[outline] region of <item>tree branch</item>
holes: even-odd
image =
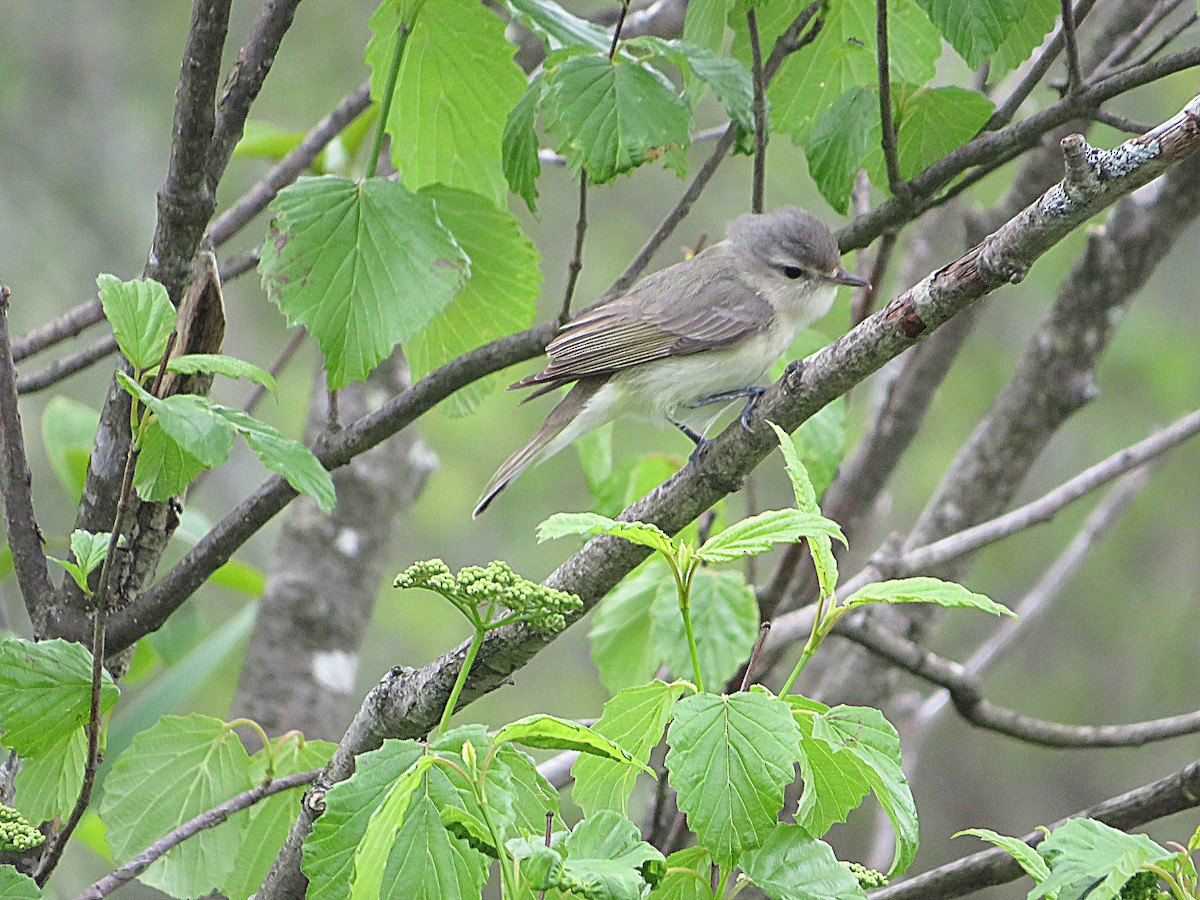
[[[895,122],[893,116],[889,60],[888,38],[887,0],[876,0],[876,11],[877,75],[878,79],[881,131],[881,147],[884,158],[889,189],[893,196],[903,199],[907,196],[907,187],[900,172],[897,154]]]
[[[85,369],[113,353],[117,350],[117,343],[113,335],[108,335],[88,347],[53,362],[41,371],[31,375],[17,378],[17,390],[19,394],[31,394],[51,387],[74,374]]]
[[[34,329],[13,343],[12,354],[15,361],[19,362],[57,343],[78,335],[87,328],[103,320],[103,311],[99,299],[94,297],[70,310],[61,316]]]

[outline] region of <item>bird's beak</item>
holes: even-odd
[[[847,271],[843,268],[839,266],[833,273],[828,276],[828,281],[835,284],[857,287],[870,287],[870,282],[863,278]]]

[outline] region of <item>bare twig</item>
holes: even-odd
[[[3,496],[6,529],[14,568],[26,608],[32,611],[47,603],[53,592],[32,499],[32,480],[24,445],[17,394],[16,372],[10,348],[8,314],[10,290],[0,285],[0,490]]]
[[[1076,35],[1076,22],[1075,15],[1071,0],[1061,0],[1061,30],[1064,40],[1064,47],[1066,54],[1067,82],[1066,93],[1070,95],[1079,89],[1083,81],[1083,76],[1080,66],[1079,53]]]
[[[771,628],[770,621],[761,623],[758,637],[751,654],[744,668],[744,674],[740,684],[740,691],[746,691],[752,683],[753,671],[755,665],[764,645]]]
[[[1200,18],[1196,13],[1191,13],[1188,17],[1169,30],[1153,45],[1130,64],[1135,65],[1140,65],[1152,59],[1168,46],[1186,30],[1194,25]]]
[[[206,829],[219,825],[235,813],[279,793],[309,784],[321,773],[315,769],[276,778],[243,792],[185,822],[158,840],[128,862],[83,891],[75,900],[99,900],[140,875],[155,861],[187,839]]]
[[[307,331],[303,328],[298,328],[277,356],[269,368],[269,372],[273,377],[277,377],[291,360],[307,336]],[[243,405],[243,410],[248,413],[253,412],[267,392],[267,388],[260,384],[256,384]]]
[[[115,352],[117,348],[116,339],[110,334],[88,347],[53,362],[41,371],[34,374],[17,378],[17,389],[19,394],[30,394],[46,389],[79,372]]]
[[[755,135],[755,149],[752,174],[751,213],[763,213],[764,207],[766,149],[766,102],[765,98],[766,82],[756,9],[751,4],[746,10],[747,34],[751,49],[753,93],[753,108]]]
[[[1160,0],[1136,26],[1130,29],[1124,39],[1113,48],[1100,63],[1093,74],[1094,78],[1105,77],[1115,72],[1130,59],[1135,51],[1154,29],[1181,5],[1185,0]]]
[[[103,311],[99,298],[92,298],[50,322],[36,328],[14,342],[12,346],[13,359],[18,362],[62,341],[77,335],[90,326],[104,320]]]
[[[881,147],[885,162],[889,189],[893,195],[902,199],[907,196],[907,186],[900,172],[897,153],[895,124],[893,116],[889,60],[888,35],[887,0],[876,0],[876,13],[877,75],[878,79],[881,129]]]
[[[219,246],[235,234],[268,205],[278,192],[310,167],[321,152],[370,105],[370,84],[365,82],[340,102],[333,110],[313,126],[297,146],[275,165],[253,186],[224,212],[213,220],[206,233],[215,246]],[[222,271],[222,278],[227,281],[232,275]]]
[[[583,265],[582,257],[587,227],[587,203],[588,177],[585,169],[581,169],[578,198],[578,209],[573,252],[568,262],[566,284],[563,300],[558,319],[559,325],[565,325],[570,318],[571,304],[579,275]]]

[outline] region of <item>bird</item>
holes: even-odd
[[[752,403],[766,389],[757,385],[784,353],[799,330],[829,312],[839,286],[868,286],[868,281],[843,269],[835,235],[820,219],[797,207],[784,207],[768,213],[739,215],[727,226],[726,238],[692,257],[640,279],[627,293],[592,307],[566,323],[545,349],[550,361],[543,370],[509,385],[508,390],[534,388],[525,401],[574,383],[531,439],[500,465],[480,496],[472,516],[479,517],[499,494],[526,469],[558,453],[582,435],[624,414],[669,420],[700,447],[704,434],[732,399],[749,397],[742,419],[744,426]]]

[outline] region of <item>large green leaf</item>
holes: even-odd
[[[1053,28],[1061,11],[1061,0],[1018,0],[1022,8],[1020,14],[1009,24],[1007,34],[1003,42],[989,58],[989,78],[994,82],[1011,72],[1028,59],[1034,50],[1041,46],[1046,36]]]
[[[597,56],[571,56],[547,72],[542,104],[547,131],[555,138],[557,151],[565,155],[575,174],[585,168],[591,181],[598,184],[665,156],[667,163],[680,170],[683,161],[679,151],[686,150],[690,142],[691,110],[663,78],[639,64]]]
[[[636,759],[648,759],[652,750],[660,741],[675,702],[685,690],[683,684],[652,681],[646,684],[624,689],[605,703],[602,715],[592,728],[595,732],[615,742]],[[593,755],[581,754],[571,769],[574,779],[572,797],[587,816],[601,809],[611,809],[624,814],[638,773],[634,767]]]
[[[350,894],[351,900],[375,900],[379,897],[387,859],[395,842],[396,832],[403,826],[408,810],[425,774],[435,763],[435,757],[424,753],[414,761],[389,787],[380,803],[371,815],[364,835],[353,852],[354,868]]]
[[[957,832],[953,837],[972,835],[1000,847],[1010,854],[1020,865],[1023,870],[1037,883],[1044,881],[1050,874],[1050,868],[1037,851],[1019,838],[1002,835],[989,829],[973,828]]]
[[[535,714],[517,720],[502,727],[492,736],[493,743],[498,745],[509,742],[540,749],[559,750],[572,750],[594,755],[626,766],[648,770],[643,763],[608,738],[580,723],[545,714]]]
[[[43,897],[42,891],[33,879],[19,872],[11,866],[2,866],[0,870],[0,900],[38,900]]]
[[[598,25],[569,13],[553,0],[508,0],[508,7],[516,18],[542,38],[549,50],[554,51],[570,47],[586,47],[594,51],[607,53],[611,43],[611,34]]]
[[[238,736],[218,719],[199,715],[166,717],[136,737],[107,777],[100,811],[114,858],[119,862],[127,862],[164,834],[212,807],[253,786],[249,758]],[[178,897],[199,897],[220,886],[227,877],[243,843],[247,840],[243,821],[231,820],[216,828],[206,829],[179,845],[140,874],[140,881]]]
[[[698,559],[713,563],[727,562],[743,557],[765,553],[782,543],[798,543],[801,539],[818,537],[835,538],[844,543],[845,539],[838,524],[818,514],[790,508],[763,512],[735,523],[710,539],[695,552]]]
[[[516,218],[480,195],[435,184],[419,193],[434,200],[437,215],[472,262],[467,283],[448,306],[405,346],[415,381],[449,361],[492,340],[528,327],[534,318],[541,279],[538,253],[532,242],[523,235]],[[502,377],[498,374],[474,382],[444,401],[441,408],[453,415],[467,415]]]
[[[271,204],[274,220],[262,250],[261,269],[265,288],[292,324],[303,324],[317,340],[324,356],[332,390],[364,377],[402,341],[409,340],[445,308],[464,283],[468,270],[468,260],[438,219],[431,199],[413,194],[399,183],[377,178],[360,183],[331,176],[301,179],[281,192]]]
[[[1023,13],[1025,4],[1020,0],[971,0],[965,3],[958,0],[916,0],[936,27],[972,69],[982,66],[1004,41],[1012,25]]]
[[[849,201],[855,179],[867,155],[872,124],[878,117],[878,93],[862,87],[852,87],[818,116],[813,124],[805,149],[810,173],[822,195],[836,211],[844,215],[849,211]]]
[[[811,834],[824,835],[834,823],[844,822],[851,810],[858,807],[872,788],[863,774],[861,764],[848,749],[813,736],[814,717],[828,713],[829,707],[793,693],[786,698],[792,707],[799,731],[801,748],[800,767],[804,785],[795,815],[795,821]]]
[[[705,684],[723,685],[749,657],[757,637],[759,626],[759,609],[752,589],[739,571],[716,571],[702,567],[694,574],[690,594],[690,612],[700,665]],[[692,677],[692,662],[673,579],[659,592],[652,610],[654,647],[670,671],[681,677]]]
[[[165,501],[183,492],[205,467],[202,463],[165,433],[159,420],[153,419],[142,429],[140,448],[134,474],[134,486],[139,497],[145,501]]]
[[[73,501],[77,501],[82,494],[92,445],[97,431],[99,415],[97,411],[64,395],[55,395],[47,404],[42,417],[42,433],[45,450],[55,474]]]
[[[652,677],[661,663],[661,657],[652,633],[652,609],[660,590],[668,590],[671,597],[675,596],[674,581],[665,563],[659,559],[651,559],[620,582],[604,599],[595,612],[589,637],[592,645],[592,658],[606,687],[613,692],[644,682]]]
[[[438,809],[428,795],[419,793],[413,800],[402,824],[397,831],[382,874],[379,897],[402,897],[414,900],[477,900],[487,879],[490,861],[486,856],[451,836],[442,823]]]
[[[863,587],[845,600],[844,606],[852,607],[875,603],[931,603],[948,608],[973,608],[995,615],[1005,615],[1017,619],[1016,613],[984,596],[970,591],[961,585],[931,577],[914,577],[876,583]]]
[[[711,877],[711,856],[705,847],[691,847],[671,854],[666,861],[667,871],[655,887],[652,897],[656,900],[712,900]]]
[[[21,755],[21,767],[14,780],[15,806],[31,822],[35,823],[69,815],[77,800],[82,784],[87,755],[87,734],[83,728],[77,728],[58,739],[35,756]]]
[[[206,398],[189,394],[176,395],[163,399],[156,398],[123,372],[116,372],[118,380],[127,391],[153,412],[162,430],[205,468],[214,468],[222,464],[228,457],[233,445],[234,433],[229,424],[217,414],[215,406]]]
[[[506,185],[502,169],[501,142],[508,113],[526,89],[525,76],[513,60],[514,47],[505,37],[505,22],[474,0],[425,0],[416,14],[404,49],[387,127],[391,140],[391,158],[408,188],[414,190],[435,183],[468,190],[489,198],[494,205],[503,209]],[[382,4],[370,20],[374,35],[365,56],[372,69],[372,97],[379,101],[390,70],[396,32],[402,18],[411,18],[393,4]]]
[[[802,458],[802,451],[798,439],[790,436],[773,422],[767,422],[776,433],[785,461],[785,468],[792,486],[798,510],[809,515],[820,515],[816,489],[809,478],[807,469]],[[832,548],[832,537],[827,534],[815,534],[809,538],[810,552],[823,596],[831,595],[835,589],[838,577],[837,563]]]
[[[669,750],[665,761],[682,810],[701,844],[709,848],[719,866],[733,865],[745,851],[761,846],[774,829],[786,786],[793,780],[793,767],[800,754],[796,729],[788,704],[759,689],[723,696],[705,693],[684,698],[675,705],[675,718],[668,731]]]
[[[37,643],[20,640],[0,641],[0,726],[4,731],[0,743],[26,757],[34,757],[62,750],[62,740],[87,724],[90,708],[92,659],[90,653],[78,644],[56,639]],[[120,691],[105,671],[101,691],[101,713],[106,714],[116,704]]]
[[[838,861],[829,845],[815,838],[798,825],[778,824],[759,849],[749,851],[742,857],[740,864],[747,876],[773,900],[851,900],[867,896],[849,869]]]
[[[901,176],[906,179],[913,178],[938,159],[961,146],[977,134],[993,113],[993,104],[981,93],[957,87],[921,88],[904,100],[897,135],[897,156]]]
[[[1143,834],[1128,834],[1092,819],[1074,818],[1054,830],[1037,848],[1039,855],[1050,863],[1050,875],[1028,894],[1029,900],[1068,895],[1067,889],[1076,884],[1086,888],[1083,892],[1070,894],[1092,900],[1112,900],[1119,896],[1122,886],[1146,863],[1163,865],[1177,855],[1162,847]]]
[[[538,543],[571,535],[608,534],[668,554],[672,553],[673,548],[670,538],[656,526],[650,523],[617,521],[594,513],[556,513],[539,524],[537,531]]]
[[[136,368],[147,369],[159,363],[166,348],[168,338],[175,324],[176,312],[170,301],[165,287],[154,280],[122,282],[114,276],[102,273],[97,279],[101,304],[121,351]]]
[[[505,176],[511,191],[524,199],[530,212],[535,212],[538,195],[536,180],[540,174],[539,142],[536,128],[537,110],[541,99],[544,75],[540,72],[530,82],[525,92],[509,112],[502,140],[502,157]]]

